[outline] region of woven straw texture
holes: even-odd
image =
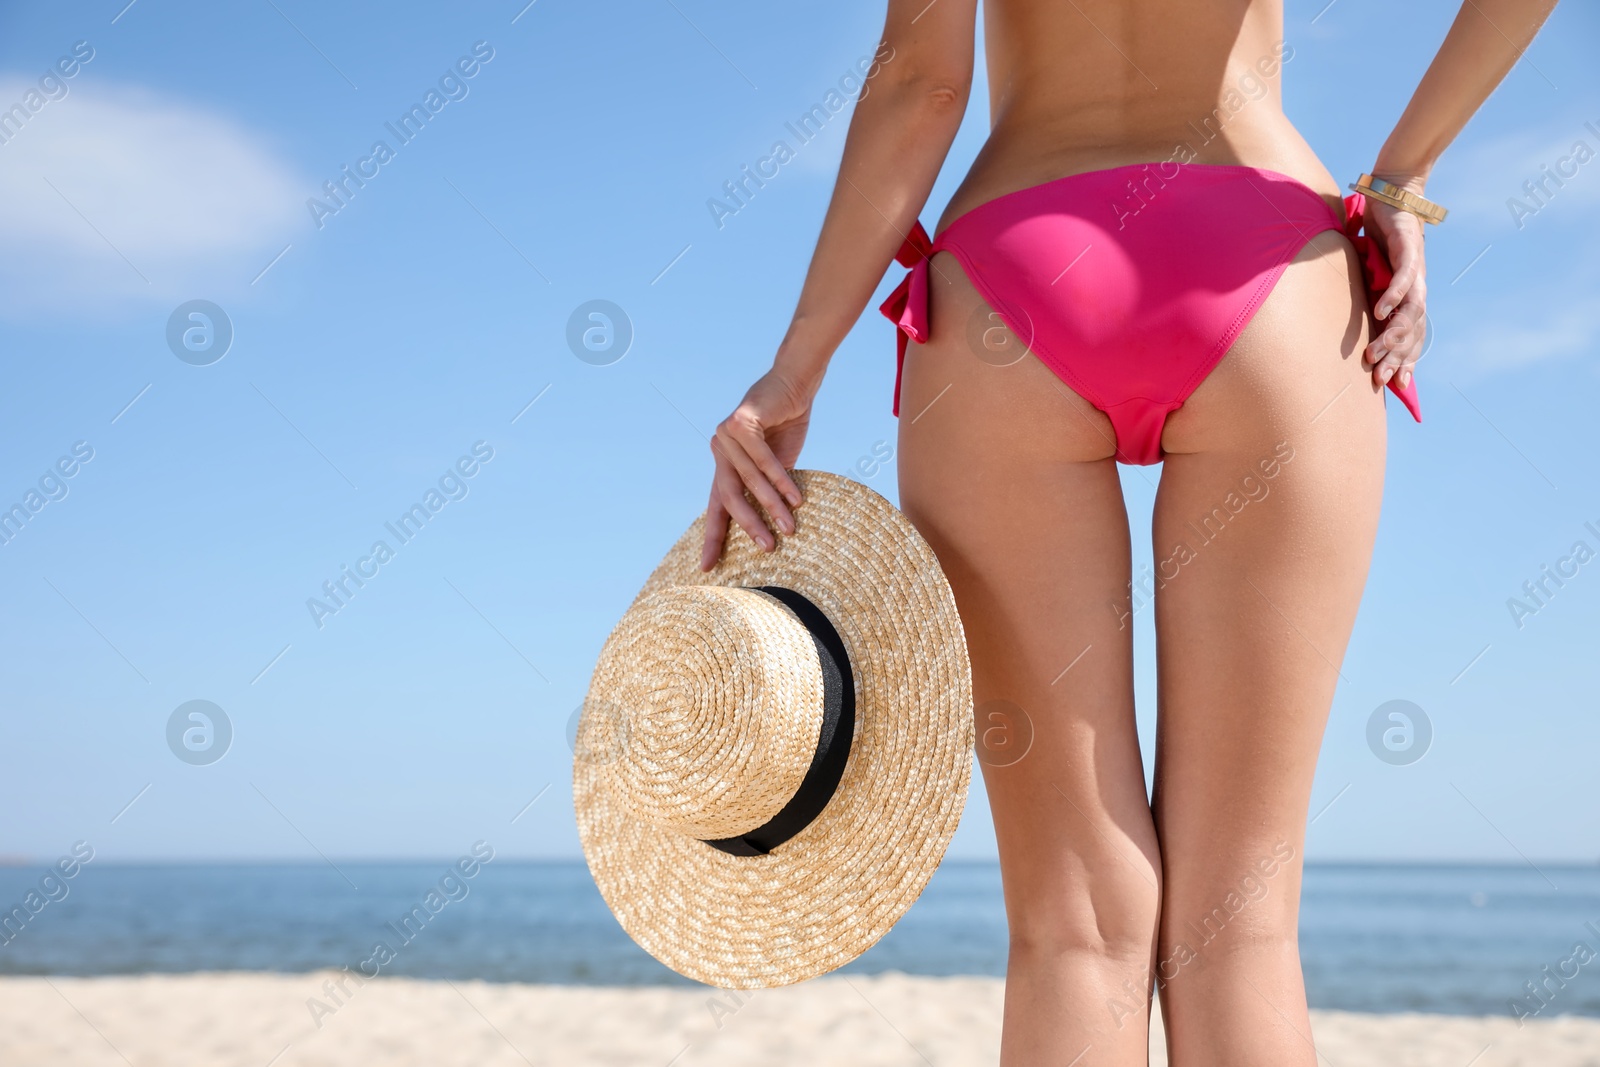
[[[916,900],[937,867],[960,819],[969,783],[973,740],[971,681],[965,638],[952,594],[931,549],[893,505],[861,484],[825,472],[794,471],[805,502],[795,512],[797,530],[767,555],[735,525],[718,566],[707,574],[697,569],[705,517],[699,517],[667,554],[603,649],[580,721],[573,793],[581,842],[599,890],[625,930],[652,955],[680,974],[726,989],[788,985],[836,969],[874,945]],[[833,799],[813,823],[765,857],[728,855],[697,839],[752,830],[783,805],[803,774],[817,737],[815,654],[799,656],[805,631],[784,607],[756,592],[683,596],[685,586],[755,587],[785,586],[805,595],[830,618],[847,649],[856,686],[856,726],[848,763]],[[783,784],[742,780],[741,770],[758,765]],[[806,712],[797,722],[782,703]]]
[[[605,645],[590,688],[606,694],[612,708],[628,709],[628,733],[613,746],[619,758],[609,764],[612,791],[636,818],[701,839],[731,838],[766,824],[797,791],[812,760],[821,727],[822,673],[810,634],[788,609],[763,592],[717,586],[676,586],[650,593],[631,608]]]

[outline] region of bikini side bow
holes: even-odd
[[[900,385],[908,338],[924,344],[928,336],[928,264],[933,251],[932,243],[920,222],[915,223],[894,257],[900,265],[910,269],[899,285],[881,305],[879,310],[896,325],[897,357],[893,410],[894,415],[899,415]]]

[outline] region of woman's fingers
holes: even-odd
[[[751,455],[758,467],[789,507],[799,507],[802,498],[798,487],[763,435],[757,438],[758,447]],[[788,515],[790,520],[792,530],[792,515]]]
[[[1386,320],[1410,294],[1419,280],[1421,272],[1421,261],[1408,239],[1401,243],[1401,251],[1395,266],[1391,284],[1380,297],[1375,308],[1375,317],[1381,321]]]
[[[743,484],[772,517],[781,532],[788,534],[794,531],[793,517],[768,471],[775,469],[781,477],[780,484],[787,484],[789,491],[794,492],[794,486],[772,453],[763,433],[758,427],[741,420],[735,415],[726,420],[718,427],[711,446],[718,458],[732,464]]]
[[[777,543],[774,530],[786,535],[796,531],[792,508],[802,504],[801,492],[780,455],[793,462],[799,453],[809,419],[810,400],[815,390],[800,389],[773,369],[752,385],[735,411],[719,424],[710,443],[715,468],[701,568],[711,569],[726,545],[728,521],[736,522],[764,551],[774,551]],[[767,512],[765,520],[757,507]]]
[[[707,510],[705,532],[700,568],[703,572],[711,570],[719,559],[726,540],[729,518],[728,513],[721,503],[714,485]]]
[[[1388,208],[1389,214],[1383,242],[1392,270],[1391,282],[1374,307],[1375,318],[1384,322],[1422,282],[1424,257],[1421,224],[1413,214]]]
[[[725,546],[730,519],[738,524],[763,550],[772,551],[776,546],[775,539],[758,512],[750,505],[744,490],[750,486],[752,493],[758,492],[744,476],[738,458],[744,458],[745,469],[756,470],[755,465],[735,443],[726,446],[719,443],[720,438],[713,438],[712,450],[716,458],[711,497],[708,506],[705,536],[700,567],[705,572],[714,567]],[[786,534],[793,531],[793,519],[786,510],[782,510],[783,519],[777,519],[775,509],[769,505],[769,510]],[[799,493],[785,471],[784,480],[797,497]],[[768,496],[775,499],[777,490],[763,481]],[[780,501],[776,506],[780,510],[783,506]]]
[[[1402,387],[1408,382],[1412,367],[1418,360],[1426,334],[1426,318],[1421,302],[1413,295],[1399,305],[1389,317],[1386,327],[1368,346],[1367,360],[1372,364],[1375,385],[1383,386],[1397,374],[1402,375],[1401,383]]]
[[[1371,364],[1375,385],[1384,386],[1394,374],[1398,373],[1411,340],[1412,313],[1407,306],[1401,305],[1389,317],[1386,325],[1370,343],[1368,360]]]
[[[724,510],[763,550],[772,551],[776,546],[775,537],[744,494],[745,486],[740,475],[730,464],[718,463],[714,479],[714,490]]]

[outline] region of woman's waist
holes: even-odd
[[[1262,110],[1249,118],[1236,115],[1223,125],[1201,120],[1164,120],[1149,127],[1127,128],[1115,136],[1077,135],[1044,128],[1044,124],[997,123],[963,182],[947,206],[934,233],[940,232],[956,219],[993,199],[1070,176],[1140,164],[1156,164],[1164,171],[1192,164],[1258,168],[1291,177],[1321,197],[1336,215],[1341,209],[1339,185],[1295,127],[1281,112]]]

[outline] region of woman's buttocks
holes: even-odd
[[[1237,164],[1279,171],[1303,182],[1336,208],[1340,187],[1281,110],[1281,79],[1294,76],[1294,48],[1282,39],[1282,0],[1253,0],[1200,4],[1187,0],[993,0],[985,5],[986,60],[990,98],[991,134],[940,221],[939,227],[993,198],[1071,174],[1140,162]]]

